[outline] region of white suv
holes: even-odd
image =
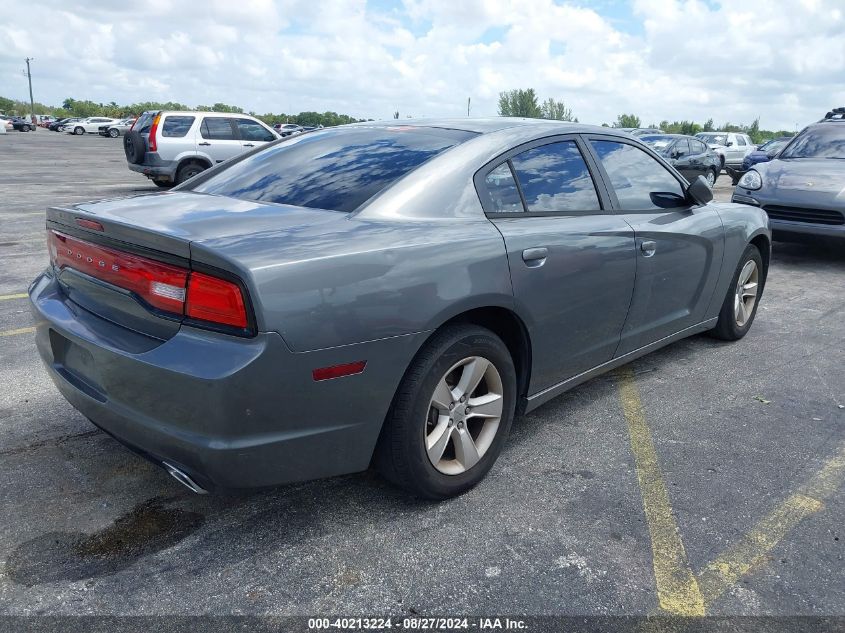
[[[151,111],[143,113],[124,137],[124,147],[129,169],[144,174],[160,187],[167,187],[179,184],[210,167],[249,150],[280,138],[274,130],[251,116],[235,113]]]
[[[722,164],[722,168],[728,167],[737,168],[741,166],[746,156],[756,149],[756,147],[748,135],[741,133],[717,132],[703,132],[696,135],[696,138],[704,142],[719,155]]]

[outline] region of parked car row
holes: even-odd
[[[36,126],[28,119],[18,116],[0,115],[0,121],[2,121],[3,132],[14,130],[26,132],[35,130]]]

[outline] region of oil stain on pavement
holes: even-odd
[[[16,583],[31,587],[39,584],[63,581],[78,581],[83,579],[110,575],[128,567],[140,559],[173,546],[197,530],[204,522],[204,515],[177,508],[162,507],[162,499],[154,498],[138,505],[104,529],[89,535],[83,533],[53,532],[43,534],[18,546],[6,561],[6,573]]]

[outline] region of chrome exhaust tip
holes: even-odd
[[[208,494],[208,491],[203,488],[198,484],[187,474],[180,469],[166,462],[162,462],[163,466],[170,475],[180,483],[195,493],[202,495]]]

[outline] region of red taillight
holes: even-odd
[[[154,307],[170,312],[182,313],[183,309],[188,270],[91,243],[51,230],[49,234],[51,258],[55,267],[60,269],[69,267],[134,293]]]
[[[198,320],[245,329],[248,325],[246,303],[240,287],[235,283],[206,274],[95,244],[55,231],[51,229],[48,233],[48,245],[51,262],[57,269],[70,268],[134,293],[150,305],[164,311]]]
[[[150,152],[157,152],[157,143],[156,136],[157,130],[161,115],[160,114],[156,114],[153,119],[149,134],[148,145]]]
[[[232,282],[196,272],[192,272],[189,279],[187,291],[186,316],[196,319],[229,325],[242,328],[246,328],[248,324],[245,305],[242,293],[238,285]]]

